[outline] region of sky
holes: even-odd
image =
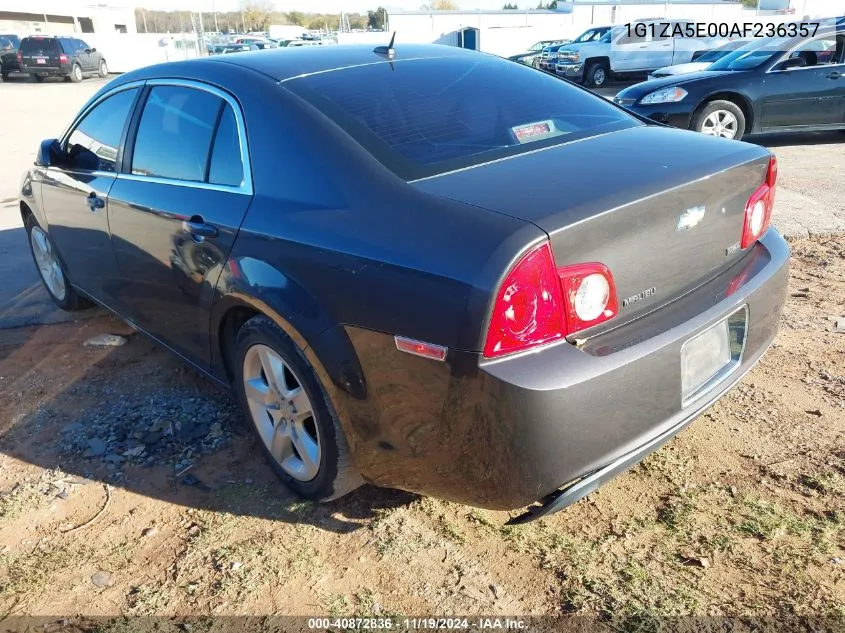
[[[426,4],[428,0],[276,0],[275,4],[279,10],[287,12],[292,10],[322,13],[361,12],[381,6],[395,10],[417,10],[422,4]],[[238,9],[240,5],[239,0],[134,0],[136,6],[152,9],[177,9],[200,11],[229,11]],[[504,0],[458,0],[457,4],[462,9],[501,9]],[[530,2],[523,0],[528,9]]]

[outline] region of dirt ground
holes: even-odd
[[[845,237],[793,241],[792,279],[780,333],[773,348],[741,384],[678,437],[648,460],[570,509],[524,527],[504,527],[508,514],[484,511],[400,492],[366,487],[331,505],[317,506],[297,501],[274,479],[229,397],[125,325],[106,315],[55,325],[0,331],[0,615],[393,614],[572,614],[592,616],[616,630],[650,630],[674,616],[827,617],[834,627],[845,626],[845,332],[836,331],[835,317],[845,317]],[[123,347],[85,347],[82,342],[104,332],[128,336]]]

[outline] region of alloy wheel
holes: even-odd
[[[315,478],[319,471],[322,455],[320,434],[316,423],[314,409],[302,383],[288,363],[270,347],[257,343],[248,349],[244,357],[243,370],[244,390],[249,410],[259,435],[272,457],[285,473],[296,480],[306,482]]]
[[[715,110],[706,117],[702,123],[700,133],[732,139],[736,136],[738,124],[736,117],[730,112],[726,110]]]
[[[78,65],[74,67],[73,71],[74,77],[77,81],[81,81],[83,77],[81,69]]]
[[[600,86],[604,84],[606,80],[606,73],[603,67],[600,66],[594,71],[593,80],[596,86]]]
[[[49,239],[44,231],[39,226],[34,226],[30,232],[30,241],[36,263],[45,286],[58,301],[63,301],[66,295],[65,279],[60,265],[53,251]]]

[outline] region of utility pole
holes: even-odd
[[[215,31],[219,33],[220,29],[219,29],[217,12],[216,11],[215,0],[212,0],[212,11],[214,15],[214,17]]]

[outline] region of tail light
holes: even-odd
[[[68,63],[68,59],[67,55],[64,54],[60,54],[59,57],[59,62],[62,64],[66,64]]]
[[[606,266],[598,263],[589,263],[556,268],[549,242],[545,242],[523,256],[512,268],[499,288],[494,302],[484,348],[484,357],[492,358],[527,350],[549,342],[560,340],[576,332],[603,322],[615,316],[618,305],[613,278]]]
[[[746,205],[742,236],[740,245],[742,249],[746,249],[757,241],[769,227],[775,198],[777,171],[777,159],[771,155],[765,181],[756,189],[749,199]]]
[[[618,303],[613,278],[608,268],[601,263],[587,263],[560,268],[558,271],[563,289],[566,310],[567,336],[576,332],[609,320],[618,313]]]
[[[16,55],[18,63],[21,65],[23,64],[23,56],[21,52],[19,50]]]

